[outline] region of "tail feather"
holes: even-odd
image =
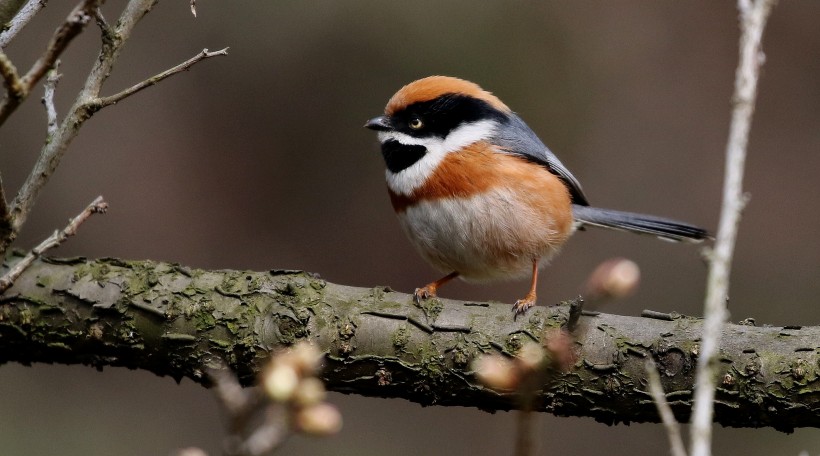
[[[654,235],[665,240],[696,242],[700,242],[710,237],[709,233],[704,229],[685,223],[665,218],[621,211],[577,205],[573,205],[574,219],[580,224]]]

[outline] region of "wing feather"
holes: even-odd
[[[516,155],[541,165],[560,178],[566,183],[574,204],[585,206],[589,205],[588,201],[579,182],[551,151],[544,145],[538,137],[516,113],[508,113],[508,124],[498,130],[495,141],[504,152]]]

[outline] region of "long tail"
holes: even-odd
[[[574,219],[580,224],[653,235],[665,240],[695,242],[700,242],[710,237],[709,233],[704,229],[688,224],[674,220],[653,216],[614,210],[604,209],[586,206],[573,205]]]

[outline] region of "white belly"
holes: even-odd
[[[556,253],[568,234],[557,229],[545,213],[538,213],[518,199],[507,189],[494,189],[468,199],[443,199],[425,200],[409,207],[398,216],[403,229],[416,248],[427,261],[443,272],[457,271],[467,281],[480,281],[527,276],[531,272],[533,258],[545,263]]]

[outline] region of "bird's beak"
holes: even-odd
[[[364,126],[366,128],[377,131],[388,131],[393,129],[387,117],[383,116],[379,116],[374,118],[367,121]]]

